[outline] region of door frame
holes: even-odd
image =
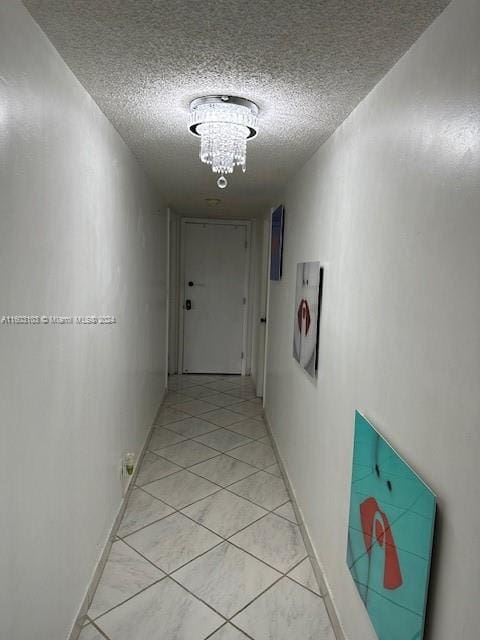
[[[244,226],[246,233],[246,244],[244,278],[244,285],[243,289],[246,302],[244,306],[242,329],[242,349],[243,355],[242,360],[241,375],[246,376],[248,323],[250,304],[250,263],[251,241],[251,221],[247,220],[237,220],[210,218],[182,217],[180,221],[180,254],[178,311],[179,326],[178,337],[178,374],[183,375],[184,337],[184,311],[185,289],[185,253],[184,249],[185,241],[185,230],[187,224],[207,224],[237,226]]]
[[[258,317],[255,321],[260,322],[261,317],[265,317],[265,322],[264,327],[259,329],[260,333],[258,343],[258,350],[256,355],[257,361],[257,370],[256,391],[257,397],[264,398],[265,394],[266,365],[268,322],[268,313],[270,274],[271,238],[271,211],[270,215],[265,217],[262,221],[261,256],[259,275],[260,296]]]
[[[170,283],[171,269],[170,263],[171,255],[171,231],[170,229],[172,216],[170,208],[166,208],[166,277],[165,281],[166,285],[165,295],[166,301],[165,320],[166,324],[165,339],[165,389],[168,389],[169,364],[169,347],[171,327],[170,322],[170,297],[171,287]]]

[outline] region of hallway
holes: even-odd
[[[201,0],[0,0],[0,640],[478,640],[480,624],[480,506],[477,480],[480,449],[480,0]]]
[[[255,396],[251,379],[237,376],[184,375],[171,377],[165,401],[159,412],[125,512],[79,640],[149,640],[159,628],[165,638],[228,640],[288,640],[297,639],[334,640],[334,636],[286,489],[264,424],[261,403]]]

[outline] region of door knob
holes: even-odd
[[[191,300],[187,299],[185,303],[185,309],[187,310],[191,310],[192,306]]]
[[[266,319],[267,318],[263,317],[261,319],[260,317],[260,322],[262,323],[266,323]]]
[[[194,286],[194,282],[193,281],[189,281],[188,284],[189,288],[190,287]]]

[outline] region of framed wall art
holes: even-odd
[[[318,349],[320,318],[323,283],[323,269],[319,262],[307,262],[297,264],[293,344],[293,356],[311,377],[316,377],[318,366]]]
[[[347,563],[358,591],[380,640],[421,640],[423,636],[429,579],[436,508],[436,496],[421,479],[363,416],[356,411],[355,420],[354,447],[348,534]]]
[[[284,208],[282,204],[272,213],[271,224],[271,245],[270,268],[270,280],[277,281],[281,279],[282,275],[283,249],[284,219]]]

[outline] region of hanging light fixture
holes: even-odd
[[[190,117],[189,128],[192,133],[201,138],[200,151],[200,160],[212,166],[212,171],[221,174],[217,182],[218,188],[225,188],[228,184],[225,175],[233,172],[235,166],[241,166],[244,172],[246,168],[246,154],[247,140],[256,136],[258,129],[258,108],[256,104],[246,99],[237,96],[208,96],[197,98],[190,103]]]

